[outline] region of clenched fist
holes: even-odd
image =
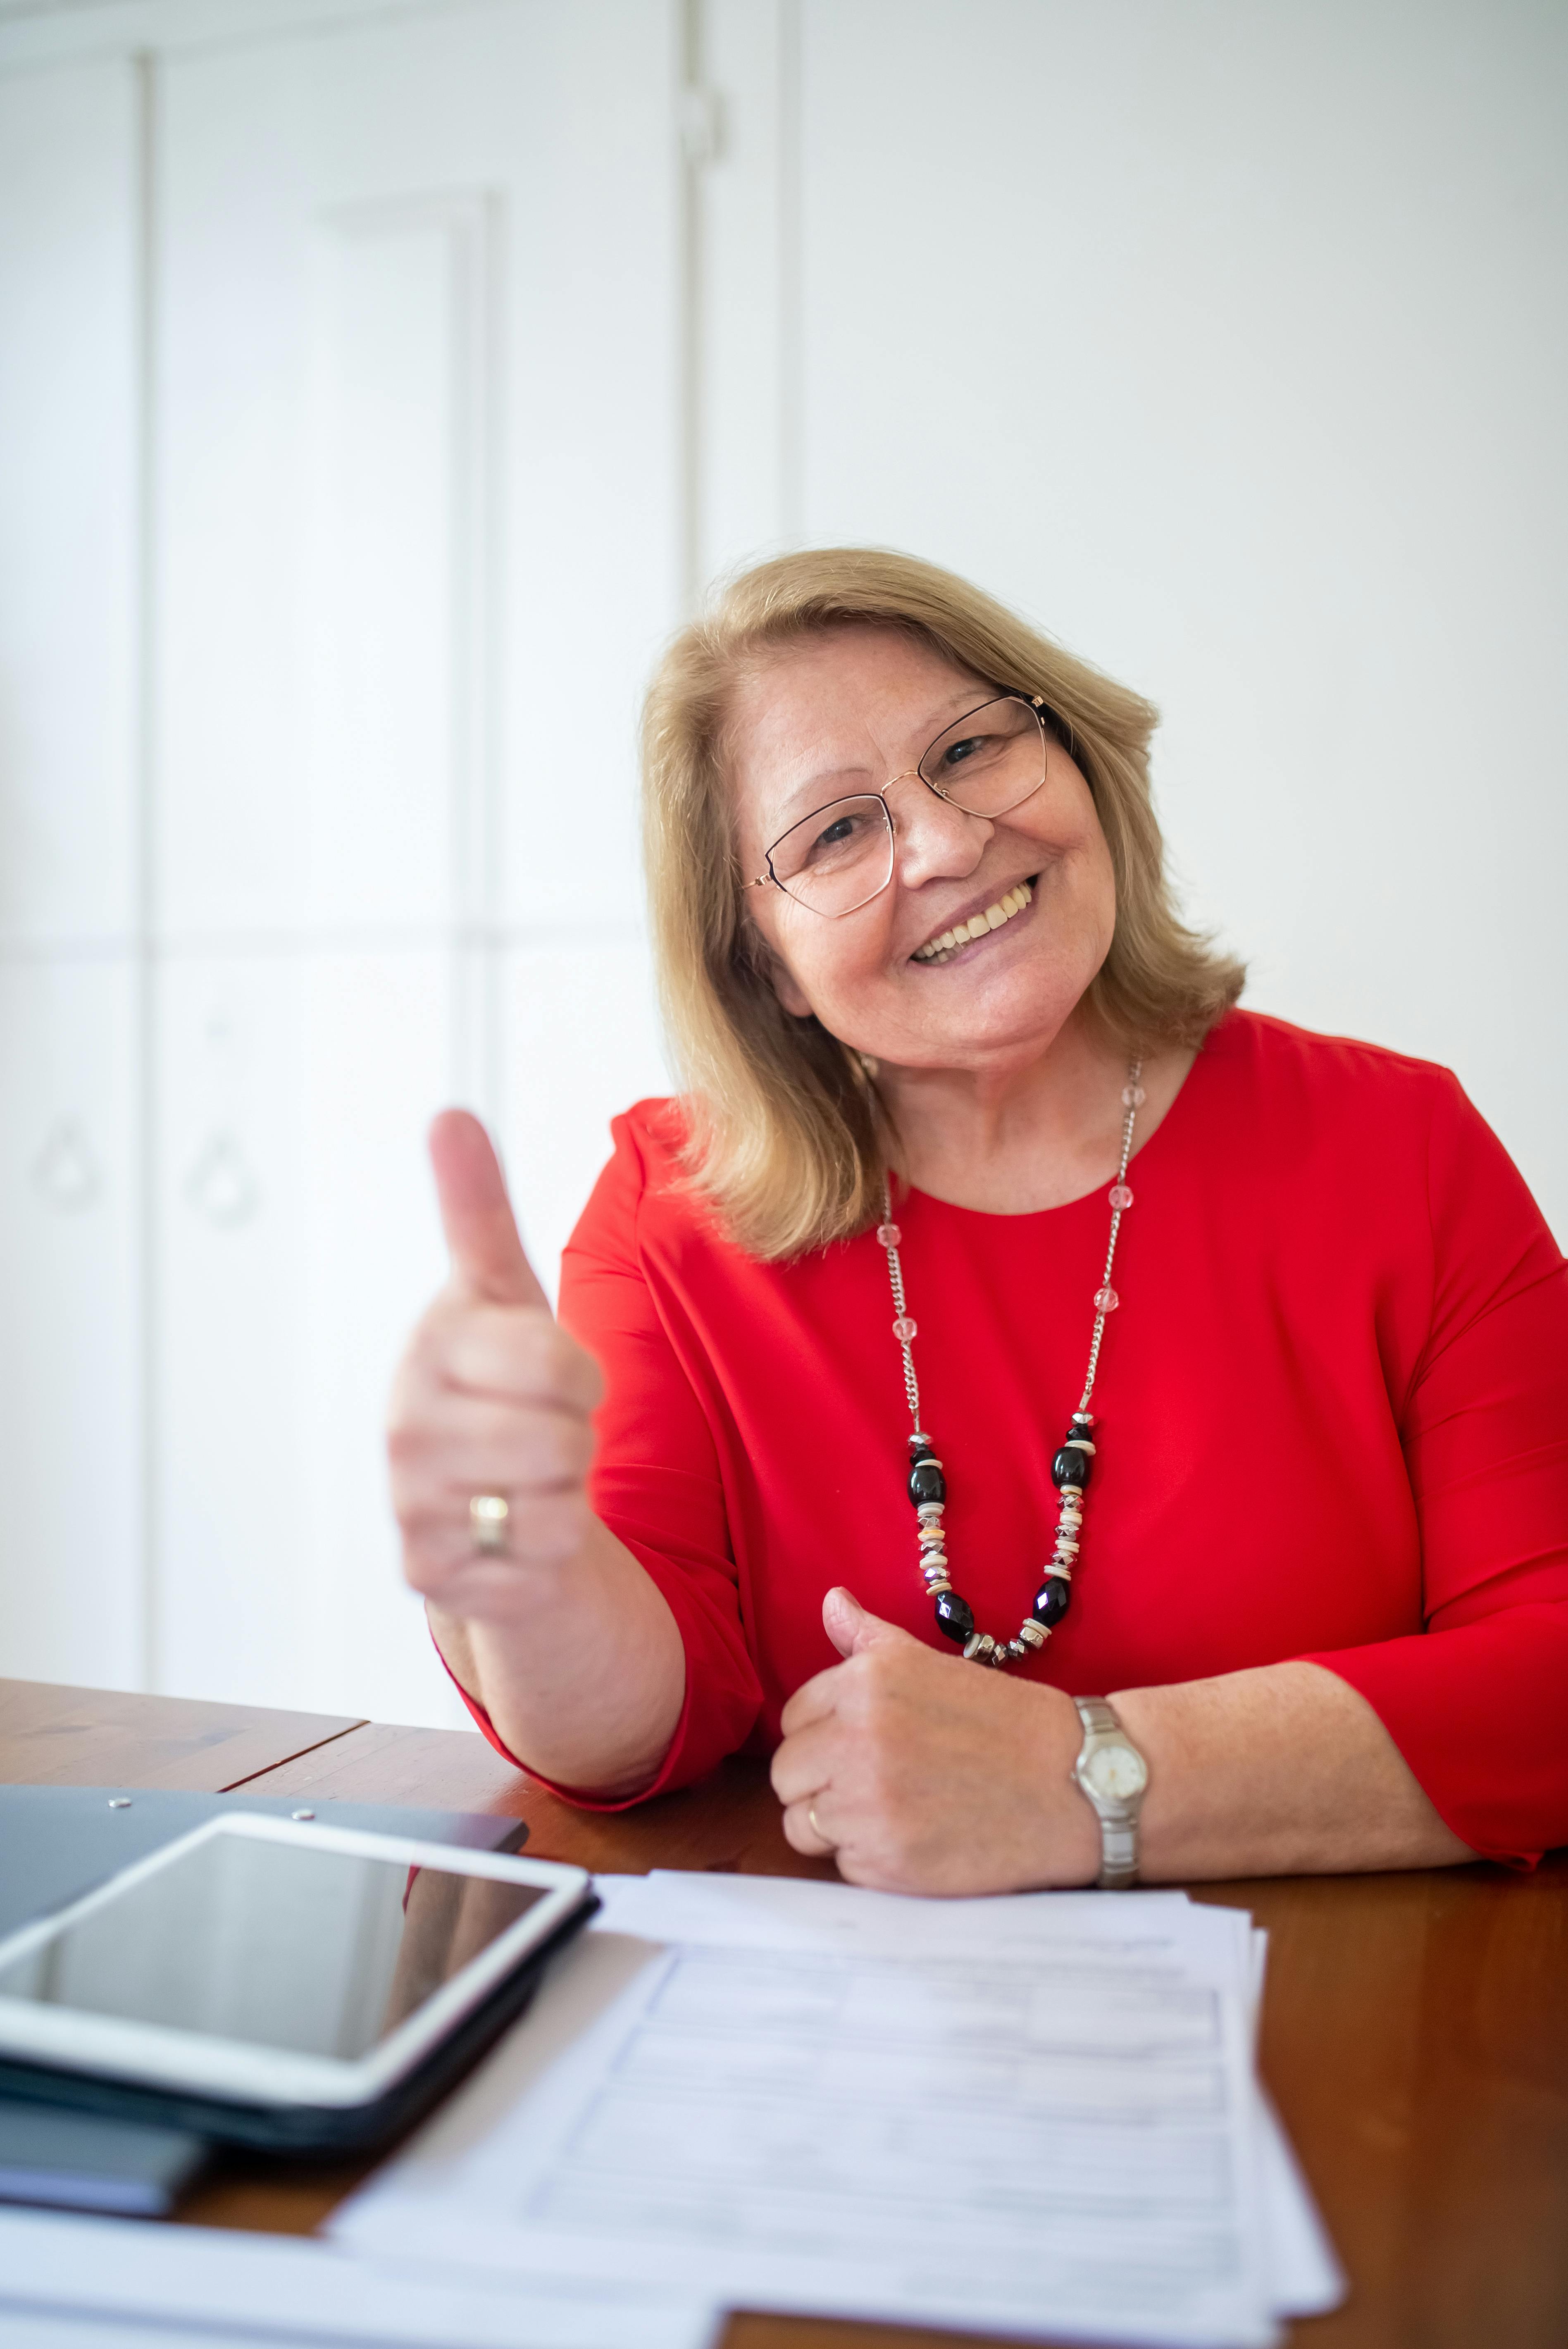
[[[1069,1775],[1082,1734],[1071,1700],[1058,1690],[985,1671],[934,1650],[862,1609],[846,1588],[835,1588],[824,1599],[823,1624],[844,1659],[797,1689],[785,1706],[770,1773],[790,1844],[812,1857],[833,1852],[841,1873],[851,1882],[901,1893],[971,1895],[1092,1882],[1099,1866],[1099,1825]]]
[[[409,1582],[443,1615],[492,1627],[516,1620],[528,1605],[533,1568],[560,1568],[581,1550],[593,1525],[583,1486],[595,1451],[590,1414],[600,1399],[603,1381],[591,1356],[557,1325],[522,1248],[497,1158],[484,1128],[469,1112],[444,1112],[432,1125],[429,1144],[451,1264],[451,1278],[416,1327],[395,1381],[389,1430],[392,1493]],[[504,1549],[488,1554],[476,1548],[469,1503],[478,1495],[500,1495],[508,1504]]]

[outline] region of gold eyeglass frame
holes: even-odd
[[[741,884],[742,891],[772,885],[792,902],[825,919],[843,918],[867,905],[890,886],[894,877],[897,824],[886,796],[895,784],[913,777],[940,800],[963,812],[988,822],[1010,813],[1043,787],[1048,771],[1048,738],[1043,715],[1046,706],[1042,696],[1006,691],[991,695],[986,700],[952,720],[934,738],[917,764],[889,778],[879,790],[843,794],[800,817],[770,844],[765,854],[768,871]],[[847,800],[880,800],[887,829],[889,861],[886,877],[864,899],[831,913],[811,904],[779,879],[772,866],[773,854],[791,833]],[[923,761],[946,736],[975,716],[1003,701],[1017,702],[1028,709],[1037,721],[1042,750],[1042,770],[1038,781],[1006,806],[982,816],[981,812],[965,808],[958,799],[923,775]]]

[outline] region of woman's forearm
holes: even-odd
[[[772,1774],[791,1844],[815,1857],[831,1850],[849,1880],[892,1891],[962,1896],[1093,1883],[1100,1867],[1101,1837],[1095,1812],[1072,1775],[1083,1732],[1071,1699],[1061,1689],[972,1670],[863,1609],[847,1589],[834,1588],[824,1602],[824,1626],[842,1659],[797,1689],[785,1706]],[[1140,1873],[1150,1882],[1442,1865],[1475,1856],[1442,1823],[1369,1706],[1329,1671],[1295,1661],[1183,1684],[1110,1692],[1120,1719],[1150,1766],[1141,1820]]]
[[[1150,1882],[1453,1865],[1476,1856],[1441,1820],[1372,1708],[1350,1685],[1319,1665],[1293,1661],[1235,1672],[1218,1679],[1118,1692],[1111,1700],[1129,1734],[1149,1763],[1150,1777],[1140,1817],[1140,1873]]]
[[[635,1796],[653,1782],[678,1723],[685,1698],[685,1653],[679,1631],[663,1595],[634,1557],[594,1518],[577,1554],[558,1566],[518,1565],[515,1599],[501,1615],[466,1619],[428,1606],[431,1628],[444,1658],[461,1686],[483,1706],[501,1740],[526,1767],[553,1783],[616,1800]]]

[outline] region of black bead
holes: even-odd
[[[946,1495],[945,1481],[941,1468],[928,1458],[916,1462],[912,1468],[908,1482],[908,1492],[913,1505],[944,1502]]]
[[[1059,1622],[1068,1610],[1071,1596],[1070,1582],[1059,1576],[1052,1575],[1047,1577],[1035,1599],[1033,1611],[1035,1620],[1047,1630]]]
[[[909,1451],[912,1463],[935,1456],[934,1445],[927,1440],[911,1438],[909,1445]]]
[[[964,1645],[974,1633],[975,1620],[972,1608],[956,1591],[949,1590],[939,1594],[935,1599],[934,1611],[937,1629],[956,1644]]]
[[[1094,1463],[1091,1454],[1065,1445],[1056,1454],[1051,1464],[1051,1479],[1057,1488],[1071,1485],[1081,1488],[1088,1485]]]

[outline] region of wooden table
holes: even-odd
[[[1568,2343],[1568,1852],[1527,1879],[1489,1866],[1400,1875],[1194,1887],[1197,1897],[1246,1907],[1272,1936],[1260,2062],[1353,2284],[1346,2308],[1290,2328],[1296,2349],[1564,2349]],[[696,1788],[608,1818],[573,1812],[500,1761],[476,1734],[380,1726],[361,1721],[0,1681],[0,1782],[149,1785],[416,1804],[526,1817],[529,1853],[627,1873],[665,1867],[831,1876],[831,1863],[805,1861],[788,1847],[763,1772],[736,1763]],[[302,2173],[235,2158],[197,2189],[181,2216],[194,2223],[307,2232],[363,2172],[345,2164]],[[957,2335],[746,2314],[731,2319],[724,2349],[929,2349]]]

